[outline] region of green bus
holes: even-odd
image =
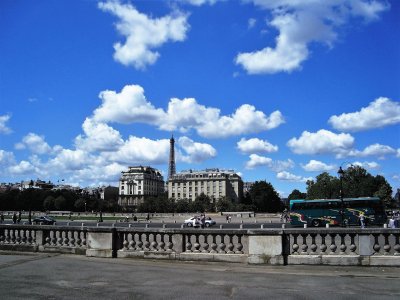
[[[290,221],[291,225],[296,226],[304,225],[316,227],[325,226],[325,224],[336,225],[341,225],[342,221],[342,201],[339,199],[323,199],[309,200],[300,199],[296,200],[290,200]],[[387,220],[384,203],[377,197],[364,197],[362,198],[343,198],[343,224],[347,226],[358,225],[360,224],[359,215],[364,214],[366,225],[383,225]]]

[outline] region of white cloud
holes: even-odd
[[[156,164],[163,164],[168,162],[169,152],[169,139],[156,140],[152,140],[144,137],[140,138],[141,137],[130,136],[124,143],[117,151],[107,153],[103,153],[103,157],[108,159],[108,161],[115,162],[126,165],[147,164],[153,165]]]
[[[354,142],[354,138],[349,134],[342,133],[338,134],[322,129],[317,132],[313,133],[306,131],[302,133],[301,137],[297,138],[293,138],[288,141],[287,145],[294,153],[299,154],[317,154],[332,153],[337,154],[348,153],[353,146]]]
[[[208,107],[198,104],[196,100],[192,98],[186,98],[182,100],[173,97],[168,104],[168,108],[166,112],[163,109],[154,107],[145,97],[143,88],[138,85],[126,85],[120,93],[113,91],[104,91],[99,94],[102,101],[102,105],[93,112],[93,119],[97,122],[115,122],[127,124],[132,123],[144,123],[157,126],[162,130],[172,131],[177,130],[185,132],[191,129],[196,130],[199,135],[209,138],[218,138],[244,134],[254,133],[275,128],[285,122],[281,112],[275,111],[268,116],[261,111],[256,110],[254,106],[246,104],[240,106],[233,114],[228,116],[220,115],[220,111],[218,108]]]
[[[275,172],[280,172],[285,171],[285,170],[294,168],[295,164],[291,159],[287,159],[286,161],[282,161],[278,160],[279,161],[273,161],[269,168]]]
[[[250,29],[252,28],[256,25],[257,21],[256,19],[252,18],[251,17],[248,21],[248,28]]]
[[[82,126],[85,135],[79,135],[75,140],[75,144],[77,149],[82,149],[90,152],[97,151],[112,151],[117,149],[123,144],[123,140],[119,132],[106,124],[102,123],[98,123],[90,118],[86,118]]]
[[[344,113],[339,116],[331,116],[328,122],[337,130],[354,132],[392,125],[400,123],[400,103],[396,102],[384,97],[381,97],[370,103],[367,107],[363,107],[359,112],[348,113]]]
[[[315,172],[330,171],[336,168],[336,166],[323,163],[323,162],[315,160],[311,160],[305,165],[301,165],[304,170],[310,172]]]
[[[27,148],[33,153],[38,154],[48,154],[52,152],[53,150],[48,144],[45,140],[44,136],[41,136],[34,133],[30,133],[23,137],[22,142],[15,144],[15,148],[19,150]]]
[[[267,157],[260,156],[256,154],[252,154],[248,157],[250,157],[250,161],[246,162],[245,167],[247,169],[253,169],[260,166],[270,166],[272,163],[272,159]]]
[[[301,176],[295,175],[286,171],[281,171],[283,172],[278,172],[276,175],[277,179],[284,181],[301,182],[305,182],[309,180],[311,180],[314,178],[310,177],[306,178]]]
[[[66,172],[79,170],[89,165],[94,163],[94,156],[91,156],[88,152],[81,150],[77,149],[79,150],[62,149],[54,158],[49,160],[46,165],[48,169],[57,170],[62,170]]]
[[[397,149],[396,153],[397,151],[396,157],[400,158],[400,148],[398,149]]]
[[[26,161],[23,160],[18,164],[11,166],[8,168],[8,172],[12,175],[25,175],[34,173],[36,171],[35,168],[30,162]]]
[[[180,0],[181,3],[182,1],[195,6],[200,6],[205,4],[214,5],[216,2],[221,1],[227,1],[225,0]]]
[[[387,155],[396,155],[397,151],[393,148],[389,146],[376,143],[376,144],[371,145],[366,147],[365,149],[361,151],[357,150],[353,150],[348,153],[347,156],[359,157],[376,156],[382,159]]]
[[[12,117],[8,114],[4,115],[0,115],[0,134],[8,134],[12,132],[12,131],[6,124],[9,120]]]
[[[109,12],[119,18],[116,24],[116,28],[119,34],[127,38],[124,43],[118,42],[114,44],[114,59],[126,66],[132,66],[138,69],[144,69],[147,65],[151,65],[155,63],[161,54],[154,50],[169,42],[184,41],[186,38],[186,34],[190,27],[187,21],[187,15],[183,14],[178,11],[166,16],[159,18],[152,18],[138,11],[135,7],[130,4],[122,4],[117,1],[109,1],[105,2],[101,2],[97,5],[102,11]]]
[[[289,0],[247,0],[247,2],[253,2],[255,5],[268,10],[272,12],[272,19],[268,25],[278,30],[279,34],[276,38],[276,44],[275,48],[269,47],[256,51],[238,54],[235,60],[236,64],[240,65],[250,74],[259,74],[264,73],[271,74],[279,72],[290,72],[301,68],[301,64],[309,57],[309,51],[308,47],[310,43],[315,42],[323,43],[332,46],[337,39],[336,29],[344,24],[352,17],[360,17],[368,21],[378,19],[379,14],[390,6],[382,2],[372,1],[354,0],[350,1],[346,0],[326,0],[322,1],[316,0],[309,1]]]
[[[208,144],[195,142],[187,137],[180,137],[178,141],[179,147],[183,149],[188,155],[181,155],[176,158],[188,163],[197,162],[197,163],[214,157],[217,155],[217,151],[210,145]]]
[[[142,87],[138,85],[126,85],[119,94],[118,92],[108,90],[100,92],[99,97],[102,101],[101,106],[94,111],[94,120],[98,122],[116,122],[126,124],[134,122],[140,122],[150,124],[159,123],[159,120],[164,118],[166,113],[161,109],[157,109],[149,102],[147,100],[144,95],[144,91]]]
[[[357,162],[353,162],[352,165],[359,166],[360,166],[368,170],[369,169],[379,169],[380,167],[380,165],[378,163],[374,162],[361,162],[355,161]]]
[[[266,140],[261,140],[257,138],[252,138],[247,140],[243,138],[238,142],[237,143],[237,148],[243,153],[267,153],[274,152],[278,151],[278,146],[274,145],[273,145]]]
[[[15,162],[15,158],[13,153],[3,150],[0,149],[0,166],[4,167],[7,166],[13,165]]]

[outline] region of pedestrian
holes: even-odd
[[[17,216],[15,212],[14,211],[12,219],[14,225],[15,223],[16,225],[17,220]]]
[[[231,216],[229,215],[228,219],[228,223],[231,223]]]
[[[226,215],[226,223],[229,223],[229,217],[230,216]]]
[[[365,228],[365,217],[363,212],[361,212],[359,216],[361,228]]]
[[[3,223],[4,221],[4,216],[2,212],[0,215],[0,222]]]
[[[205,225],[205,216],[206,215],[202,214],[200,219],[201,223],[201,228],[204,229]]]
[[[146,220],[148,222],[150,217],[149,214],[150,213],[147,213]]]
[[[20,223],[21,221],[21,211],[19,211],[18,218],[17,222]]]

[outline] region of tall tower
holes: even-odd
[[[169,161],[168,178],[169,180],[176,172],[175,158],[174,145],[175,141],[172,134],[172,136],[170,140],[170,150]]]

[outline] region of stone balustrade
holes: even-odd
[[[209,228],[205,229],[133,228],[123,228],[87,227],[32,225],[11,225],[5,224],[0,226],[0,250],[68,253],[99,257],[136,258],[143,258],[203,261],[219,261],[249,263],[254,264],[317,264],[340,265],[381,265],[400,266],[400,229],[372,228],[365,229],[355,228],[317,228],[237,230]]]

